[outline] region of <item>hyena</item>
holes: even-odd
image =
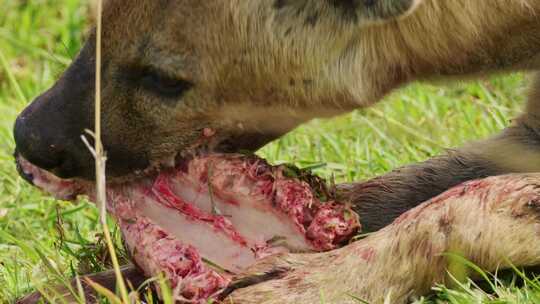
[[[226,0],[107,0],[104,8],[102,83],[104,142],[108,155],[107,173],[112,181],[125,181],[154,169],[174,165],[175,158],[190,150],[205,149],[222,152],[253,151],[310,119],[318,117],[330,117],[374,104],[391,91],[415,80],[433,80],[472,77],[489,73],[521,70],[535,72],[540,66],[540,0],[262,0],[258,1]],[[512,125],[493,138],[471,144],[425,162],[400,169],[369,182],[341,186],[361,217],[364,230],[375,231],[387,225],[404,212],[462,182],[493,175],[516,172],[535,172],[540,170],[539,135],[540,78],[533,83],[525,111]],[[14,131],[18,155],[62,178],[92,179],[94,175],[93,158],[79,138],[85,129],[92,129],[94,112],[95,34],[91,34],[78,56],[54,86],[29,105],[17,119]],[[275,289],[276,298],[255,298],[257,302],[284,302],[287,287],[283,280],[273,283],[267,294]],[[319,292],[316,288],[299,288],[297,302],[310,303]],[[350,267],[340,270],[341,278],[332,276],[335,288],[345,278],[363,274]],[[319,270],[328,274],[342,262],[324,260]],[[248,300],[257,290],[257,286],[239,292]],[[462,218],[454,221],[470,226],[466,213],[458,213]],[[290,263],[307,266],[299,260],[310,258],[303,256]],[[317,280],[315,273],[305,287]],[[352,286],[344,282],[340,291]]]

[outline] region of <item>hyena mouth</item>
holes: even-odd
[[[261,259],[276,254],[288,252],[314,252],[330,250],[347,243],[360,228],[359,218],[348,204],[336,201],[334,191],[319,178],[290,166],[272,166],[256,156],[216,153],[196,156],[181,161],[174,167],[129,183],[110,185],[107,190],[107,210],[116,218],[134,262],[150,277],[164,272],[173,288],[175,297],[179,302],[203,303],[218,296],[231,283],[234,276],[241,273]],[[71,200],[80,195],[86,195],[93,199],[94,185],[87,181],[63,180],[31,164],[22,157],[18,157],[17,161],[23,175],[32,180],[33,184],[58,198]]]

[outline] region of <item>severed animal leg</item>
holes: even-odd
[[[458,266],[447,253],[451,252],[462,256],[488,271],[509,267],[510,263],[516,266],[528,266],[540,264],[540,174],[526,174],[491,177],[462,184],[403,214],[390,225],[366,238],[334,251],[312,254],[285,254],[262,261],[248,271],[246,275],[237,278],[233,284],[240,288],[226,290],[232,303],[267,303],[359,303],[354,297],[362,299],[370,303],[382,303],[387,298],[393,303],[405,303],[411,298],[426,294],[435,283],[450,283],[446,272]],[[279,276],[248,287],[240,282],[251,281],[263,274],[279,272]]]

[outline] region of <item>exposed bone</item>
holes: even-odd
[[[202,299],[214,298],[218,293],[228,285],[230,278],[225,274],[221,274],[204,264],[196,248],[190,245],[183,244],[142,215],[134,214],[133,222],[125,220],[120,220],[120,226],[123,232],[125,240],[133,256],[134,261],[148,274],[153,275],[164,273],[169,280],[171,285],[175,288],[175,298],[197,303]]]

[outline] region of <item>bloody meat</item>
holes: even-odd
[[[232,154],[209,154],[184,160],[174,169],[163,170],[154,176],[107,188],[108,210],[117,220],[134,261],[149,277],[164,273],[173,288],[175,297],[184,302],[202,303],[215,296],[229,284],[233,275],[241,272],[258,260],[277,253],[290,252],[319,252],[333,249],[349,241],[360,228],[359,218],[346,203],[337,202],[323,180],[288,165],[272,166],[258,157]],[[34,184],[59,198],[71,199],[81,194],[93,195],[93,185],[86,182],[59,179],[21,159],[19,162],[26,174],[32,175]]]

